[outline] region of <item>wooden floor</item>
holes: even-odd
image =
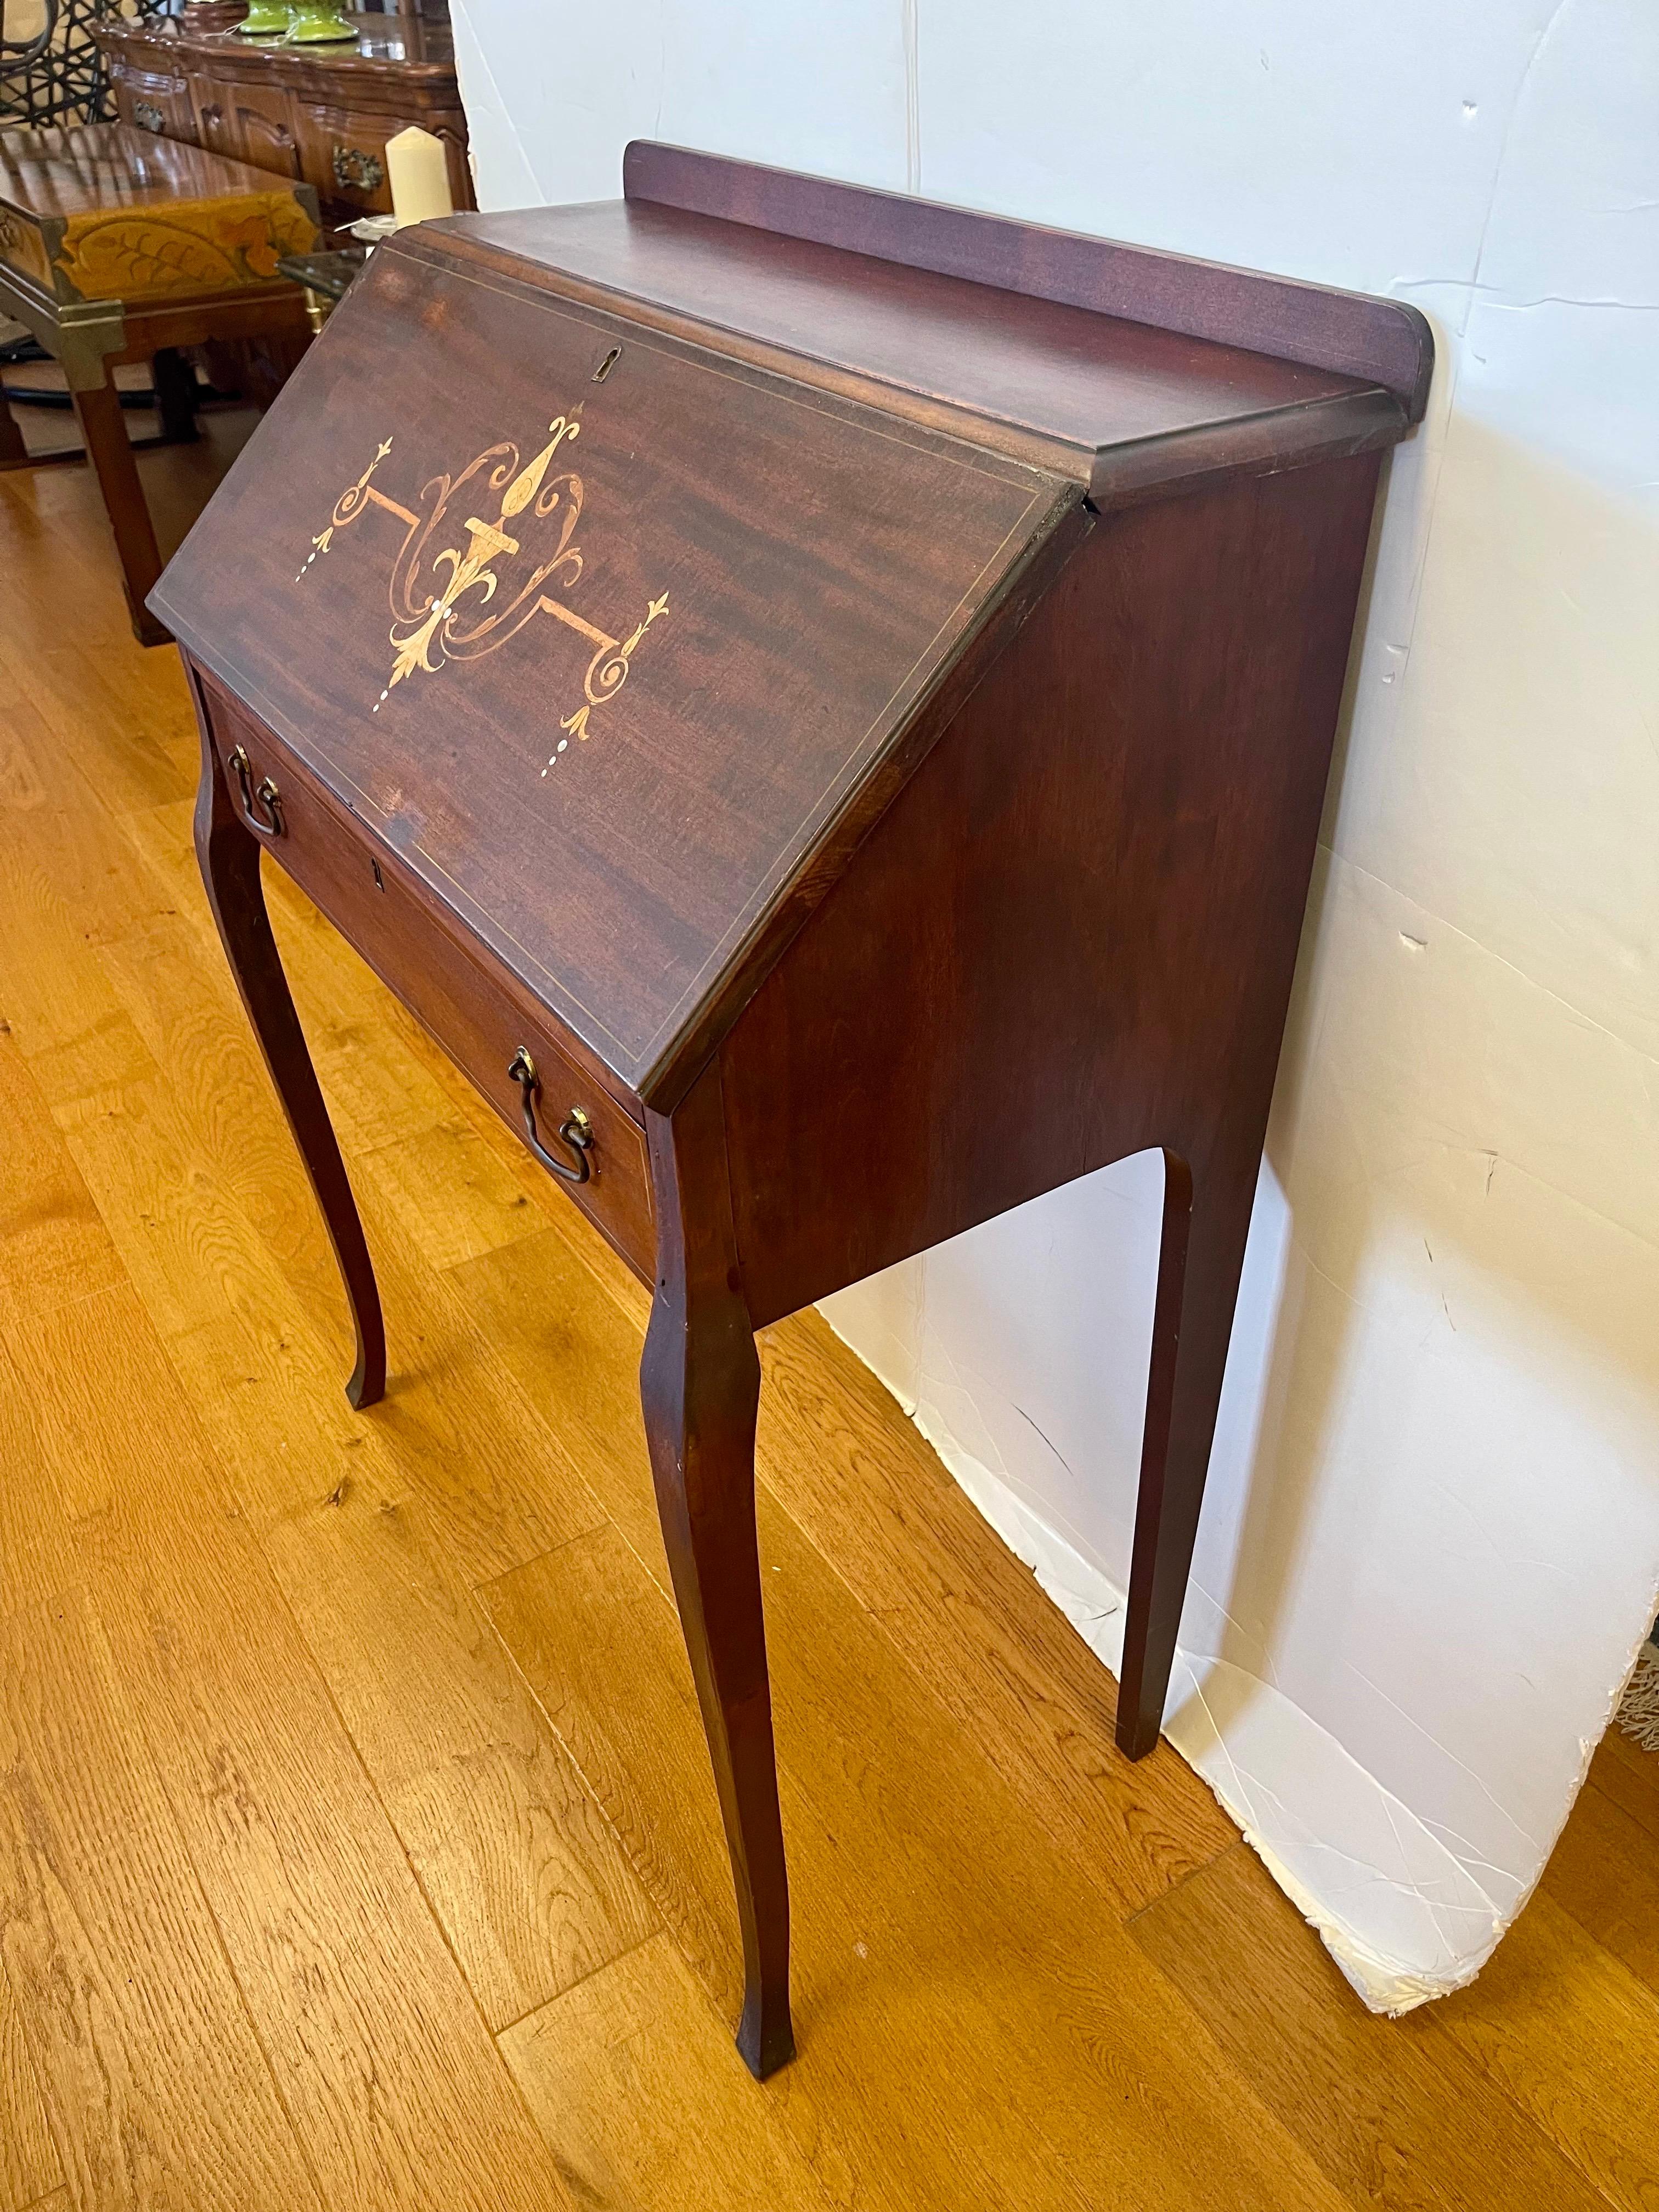
[[[1132,1769],[1112,1749],[1112,1684],[991,1534],[882,1391],[813,1316],[769,1333],[762,1424],[762,1525],[797,1933],[798,2063],[757,2088],[732,2049],[738,1954],[716,1809],[657,1532],[635,1391],[643,1294],[325,925],[276,878],[275,917],[382,1273],[396,1379],[373,1415],[346,1407],[347,1320],[321,1233],[223,966],[189,853],[196,743],[174,656],[131,644],[91,483],[67,468],[0,478],[0,2209],[628,2207],[628,2212],[1334,2212],[1349,2206],[1538,2212],[1659,2206],[1659,1760],[1606,1747],[1543,1886],[1476,1988],[1396,2024],[1370,2018],[1197,1781],[1167,1747]]]

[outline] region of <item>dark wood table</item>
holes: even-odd
[[[240,164],[116,125],[0,132],[0,311],[23,323],[62,367],[114,536],[135,634],[147,645],[168,641],[169,632],[144,604],[161,569],[159,552],[112,374],[122,364],[150,362],[166,435],[193,435],[192,373],[181,363],[179,349],[218,341],[307,340],[308,329],[303,291],[275,273],[278,257],[309,247],[319,236],[315,194]],[[0,395],[0,466],[32,466],[20,433]]]
[[[1432,357],[1427,326],[1411,308],[649,145],[632,147],[623,202],[426,224],[380,246],[167,572],[153,602],[184,647],[204,732],[197,845],[222,939],[329,1224],[357,1321],[353,1403],[372,1405],[385,1382],[382,1321],[362,1231],[264,914],[260,854],[287,868],[420,1018],[654,1292],[640,1380],[658,1501],[732,1854],[747,1967],[739,2049],[758,2075],[789,2057],[788,1923],[753,1504],[757,1327],[1129,1152],[1160,1148],[1167,1193],[1117,1736],[1130,1758],[1155,1742],[1172,1662],[1383,451],[1421,416]]]

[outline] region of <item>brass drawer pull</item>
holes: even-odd
[[[286,826],[276,785],[268,775],[253,787],[252,763],[240,742],[229,755],[229,763],[240,784],[242,811],[248,826],[258,836],[268,840],[284,835]],[[263,817],[258,809],[265,809]]]
[[[533,1152],[548,1169],[561,1178],[580,1184],[589,1181],[592,1171],[589,1154],[593,1143],[593,1132],[588,1117],[579,1106],[573,1106],[557,1133],[558,1139],[574,1154],[574,1164],[568,1164],[543,1146],[538,1130],[534,1102],[538,1083],[534,1060],[527,1048],[520,1046],[507,1068],[508,1077],[521,1086],[522,1115],[526,1137]]]
[[[138,126],[154,134],[164,134],[167,118],[164,111],[155,103],[141,100],[135,100],[133,110],[134,120]]]
[[[340,188],[374,192],[380,191],[386,180],[383,162],[373,154],[362,149],[337,143],[331,149],[331,168],[336,185]]]

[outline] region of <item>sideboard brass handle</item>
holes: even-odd
[[[248,826],[258,836],[268,840],[284,835],[286,827],[278,788],[269,775],[253,787],[252,763],[240,742],[229,755],[229,763],[240,784],[242,811]]]
[[[538,1134],[534,1103],[538,1081],[534,1060],[527,1048],[520,1046],[507,1068],[508,1077],[521,1086],[522,1117],[526,1139],[533,1152],[546,1168],[560,1177],[575,1183],[585,1183],[592,1175],[589,1154],[593,1143],[593,1132],[588,1117],[579,1106],[574,1106],[556,1133],[559,1139],[574,1153],[575,1164],[568,1165],[544,1147]]]
[[[385,181],[385,170],[382,161],[367,150],[336,143],[331,149],[331,168],[336,185],[341,188],[359,190],[372,193],[380,191]]]

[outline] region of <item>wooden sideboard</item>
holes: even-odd
[[[362,13],[356,43],[293,47],[278,40],[246,39],[234,30],[197,30],[171,17],[99,24],[94,32],[107,58],[116,107],[121,121],[314,186],[325,222],[336,227],[392,209],[384,159],[386,140],[411,124],[430,131],[447,146],[452,191],[458,209],[475,205],[466,153],[466,123],[457,86],[450,26],[411,16]]]

